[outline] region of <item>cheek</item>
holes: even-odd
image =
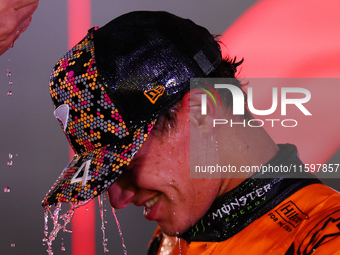
[[[169,220],[163,223],[162,226],[167,229],[169,233],[175,234],[176,231],[182,233],[190,227],[194,225],[198,221],[199,221],[210,207],[216,197],[216,193],[218,192],[218,189],[211,189],[201,184],[193,182],[187,181],[185,182],[178,181],[177,186],[176,194],[171,202],[164,207],[164,213]]]
[[[207,179],[191,179],[193,183],[193,187],[192,202],[194,206],[200,208],[200,210],[204,212],[208,210],[211,206],[214,200],[217,198],[219,190],[220,184],[220,180],[218,179],[209,179],[205,178]]]
[[[190,147],[187,143],[183,142],[184,143],[178,143],[175,147],[173,144],[169,144],[169,145],[166,151],[167,152],[164,156],[164,161],[166,162],[167,166],[168,169],[172,169],[173,170],[177,169],[177,168],[181,170],[181,177],[191,176],[190,175]]]
[[[160,178],[159,181],[169,181],[172,179],[176,178],[176,171],[177,169],[181,171],[182,174],[185,170],[189,172],[189,168],[187,169],[184,168],[186,159],[185,155],[177,148],[177,150],[172,144],[163,145],[156,148],[150,153],[149,153],[144,161],[145,163],[143,167],[138,174],[139,177],[154,178]]]

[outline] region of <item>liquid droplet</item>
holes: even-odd
[[[12,91],[8,91],[7,94],[8,96],[12,96]]]
[[[13,161],[8,161],[7,164],[7,166],[12,166],[13,165]]]
[[[61,238],[62,241],[61,246],[61,251],[65,251],[66,249],[64,245],[64,240],[65,239]]]
[[[11,247],[14,248],[15,247],[15,243],[11,243]]]
[[[110,252],[109,251],[107,248],[107,240],[108,240],[105,236],[105,223],[103,209],[103,195],[102,193],[99,197],[98,195],[98,201],[100,213],[101,221],[102,238],[102,242],[104,251],[104,253]]]
[[[119,222],[115,211],[113,207],[112,206],[112,211],[115,218],[115,219],[119,233],[120,237],[121,237],[122,245],[124,251],[124,255],[127,255],[127,249],[124,241],[123,234],[121,230]]]
[[[9,81],[9,85],[12,85],[14,83],[11,81]]]
[[[10,192],[10,188],[9,187],[5,187],[4,190],[5,193],[9,193]]]
[[[12,159],[13,155],[12,153],[9,153],[9,159]]]
[[[183,254],[182,253],[181,242],[181,238],[178,238],[179,251],[179,255]],[[180,232],[176,232],[176,235],[180,234],[178,233]]]

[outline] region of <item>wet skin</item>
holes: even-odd
[[[148,220],[157,221],[163,232],[169,235],[179,235],[192,226],[207,212],[214,200],[236,187],[253,173],[247,173],[243,176],[238,176],[231,173],[225,178],[190,178],[190,151],[196,165],[206,165],[210,162],[221,165],[232,165],[239,169],[241,165],[251,165],[260,166],[273,159],[278,152],[278,147],[263,128],[249,128],[240,126],[233,128],[224,127],[213,128],[211,120],[223,116],[232,117],[232,110],[223,106],[216,106],[212,100],[208,99],[207,115],[201,115],[201,90],[192,90],[184,95],[175,117],[175,128],[170,128],[164,132],[154,128],[128,167],[113,185],[109,188],[108,192],[111,204],[115,208],[123,208],[132,203],[138,206],[144,206],[144,215]],[[218,151],[216,146],[214,141],[218,141]]]
[[[188,112],[180,109],[176,116],[176,128],[171,130],[166,134],[154,129],[141,147],[128,167],[113,185],[109,188],[108,192],[111,204],[114,208],[121,209],[132,203],[138,206],[144,206],[144,214],[145,218],[151,221],[157,221],[163,232],[169,235],[177,235],[182,233],[191,226],[195,224],[205,213],[219,194],[221,185],[221,179],[196,179],[190,178],[190,173],[189,169],[190,163],[190,124]]]

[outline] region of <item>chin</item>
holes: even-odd
[[[189,229],[191,225],[188,225],[186,228],[185,226],[187,225],[183,224],[182,226],[175,226],[171,224],[169,227],[168,223],[165,227],[165,224],[159,224],[161,231],[165,234],[169,236],[178,236],[182,234],[188,229]]]
[[[169,231],[170,230],[166,229],[161,228],[162,232],[166,235],[168,236],[175,237],[181,235],[183,232],[173,230]]]

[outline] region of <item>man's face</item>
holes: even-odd
[[[144,206],[144,214],[145,218],[151,221],[157,221],[163,232],[169,235],[177,235],[182,233],[197,222],[205,213],[208,210],[218,194],[221,183],[221,179],[196,179],[190,178],[190,124],[188,114],[180,108],[176,116],[176,129],[172,128],[165,134],[157,130],[152,130],[150,134],[128,167],[113,185],[108,190],[111,205],[118,209],[123,208],[132,203],[138,206]]]

